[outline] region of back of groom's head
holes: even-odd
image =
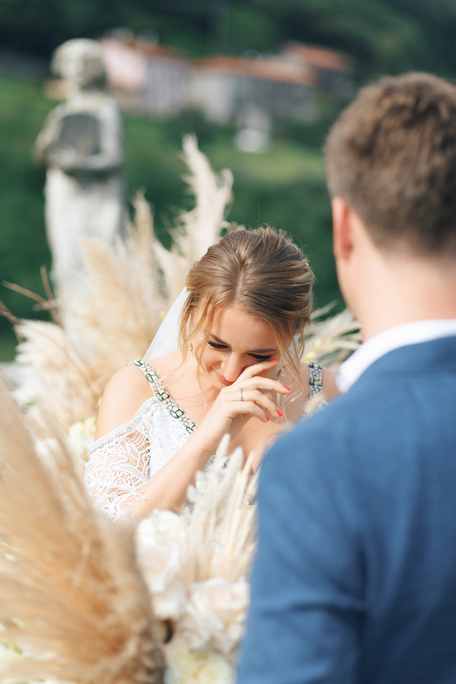
[[[456,86],[431,75],[418,73],[411,73],[395,78],[389,77],[361,90],[357,97],[343,112],[330,131],[325,148],[328,185],[332,197],[342,197],[361,219],[374,244],[383,249],[402,247],[420,254],[428,253],[439,254],[449,250],[456,252]]]

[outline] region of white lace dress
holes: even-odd
[[[121,520],[130,518],[129,505],[135,498],[140,496],[141,487],[180,449],[197,426],[176,404],[163,386],[155,370],[148,364],[141,361],[134,362],[143,372],[150,384],[153,394],[140,408],[130,422],[115,429],[102,438],[95,441],[88,450],[89,458],[85,473],[85,483],[96,507],[114,520]],[[321,366],[317,364],[309,364],[311,371],[310,394],[321,394]]]

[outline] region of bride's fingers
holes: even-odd
[[[248,389],[257,389],[261,391],[271,392],[274,391],[279,394],[286,395],[289,393],[291,388],[283,384],[276,380],[258,375],[247,378],[243,378],[240,376],[234,385],[230,386],[230,391],[239,393],[241,387],[244,393]]]
[[[256,389],[245,389],[243,392],[243,403],[247,402],[251,403],[252,402],[264,410],[268,412],[271,417],[275,418],[282,415],[278,410],[272,399],[271,395],[262,392]]]
[[[272,360],[264,361],[253,364],[244,369],[238,379],[238,381],[242,379],[246,380],[252,377],[257,376],[266,371],[269,371],[275,367],[277,363],[277,359]]]
[[[252,401],[244,401],[246,400],[233,403],[233,408],[237,414],[248,415],[251,417],[255,417],[259,418],[263,422],[268,422],[270,419],[262,408],[256,403]]]

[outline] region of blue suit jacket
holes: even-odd
[[[264,458],[259,487],[259,545],[252,573],[252,600],[239,670],[239,684],[456,684],[456,337],[404,347],[389,353],[370,366],[347,394],[282,437]]]

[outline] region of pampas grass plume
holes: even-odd
[[[55,427],[49,429],[55,434],[54,446],[44,463],[37,454],[22,418],[2,381],[0,387],[0,617],[2,642],[15,644],[25,653],[23,657],[0,660],[0,679],[54,679],[85,684],[130,684],[134,682],[161,683],[164,664],[158,627],[150,608],[148,593],[135,562],[133,531],[127,527],[117,526],[95,512],[69,452]]]
[[[201,581],[215,577],[222,577],[234,583],[247,576],[256,546],[256,527],[255,522],[256,506],[249,503],[254,500],[257,483],[256,476],[250,477],[251,465],[249,460],[243,468],[244,457],[241,449],[236,449],[231,455],[227,456],[229,436],[225,435],[215,457],[205,473],[198,476],[195,486],[189,487],[188,496],[192,508],[184,510],[187,526],[183,556],[183,567],[185,583]]]

